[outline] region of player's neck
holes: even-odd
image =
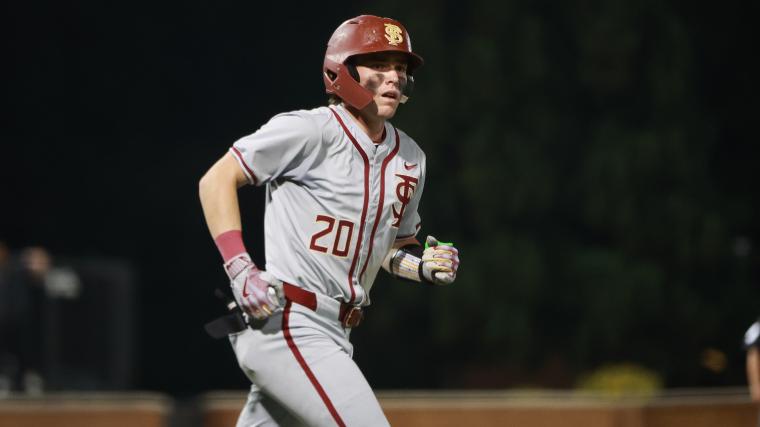
[[[384,139],[385,129],[385,119],[378,117],[373,117],[369,114],[365,114],[355,108],[345,105],[346,109],[354,120],[364,131],[374,143],[380,143]]]

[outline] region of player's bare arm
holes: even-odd
[[[224,261],[224,268],[229,278],[232,291],[237,303],[245,313],[257,318],[264,318],[272,314],[279,304],[277,290],[271,287],[279,283],[263,271],[257,268],[244,246],[242,238],[240,214],[237,194],[238,188],[247,183],[247,178],[234,157],[227,153],[211,167],[201,179],[199,185],[199,195],[206,222],[210,232],[215,241]]]
[[[237,192],[238,188],[246,183],[247,179],[234,157],[228,152],[212,166],[201,179],[199,185],[199,196],[207,225],[213,238],[217,238],[222,233],[231,230],[241,230],[241,223]]]

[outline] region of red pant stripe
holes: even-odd
[[[289,347],[294,356],[327,407],[333,418],[340,427],[345,427],[345,424],[323,388],[307,364],[296,345],[290,332],[289,327],[289,317],[291,305],[291,301],[287,301],[283,311],[282,326],[284,336]]]

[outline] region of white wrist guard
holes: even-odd
[[[397,249],[391,258],[389,265],[392,275],[399,278],[418,282],[422,282],[424,279],[421,272],[422,258],[414,253],[419,251],[419,255],[423,255],[421,246],[411,245]]]

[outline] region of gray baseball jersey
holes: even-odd
[[[384,258],[395,240],[415,235],[421,226],[418,206],[425,180],[425,155],[409,136],[385,122],[385,140],[378,144],[373,143],[341,105],[279,114],[254,133],[236,141],[230,150],[253,185],[267,185],[265,220],[266,270],[279,279],[309,290],[356,304],[369,305],[369,292]]]

